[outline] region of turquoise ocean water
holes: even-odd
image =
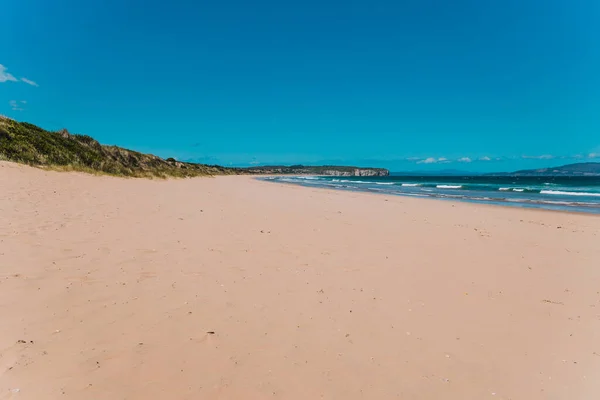
[[[403,196],[440,199],[502,205],[600,214],[600,177],[529,177],[445,176],[441,177],[427,176],[398,176],[392,175],[387,177],[340,177],[284,176],[261,178],[269,181],[332,189],[378,193]]]

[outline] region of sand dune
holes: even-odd
[[[600,217],[320,190],[262,182],[245,176],[160,181],[132,180],[43,171],[10,163],[0,163],[0,399],[379,399],[590,399],[600,397]]]

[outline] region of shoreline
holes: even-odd
[[[591,212],[572,210],[561,210],[530,206],[531,207],[515,204],[511,205],[507,204],[502,204],[498,201],[494,203],[489,203],[474,201],[466,199],[462,200],[457,199],[428,196],[417,197],[408,195],[387,193],[365,190],[341,189],[335,189],[323,187],[304,185],[299,183],[275,181],[270,183],[264,176],[253,176],[254,179],[268,183],[305,187],[311,189],[316,189],[334,192],[343,192],[360,193],[368,195],[383,196],[387,196],[391,198],[396,198],[398,197],[406,199],[440,201],[452,204],[467,204],[487,207],[529,210],[546,212],[571,214],[600,217],[600,212],[595,213]],[[278,175],[275,177],[282,177]],[[286,177],[286,175],[281,176]]]
[[[546,212],[417,199],[287,185],[273,185],[248,176],[219,176],[209,179],[134,180],[39,170],[15,164],[5,169],[0,162],[0,266],[0,308],[4,323],[0,325],[0,399],[42,400],[60,398],[194,399],[203,398],[303,400],[317,398],[348,400],[402,398],[421,400],[595,398],[600,394],[600,352],[597,344],[600,273],[598,269],[600,220],[576,213]]]

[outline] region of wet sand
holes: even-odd
[[[593,216],[314,189],[258,181],[247,176],[158,181],[125,179],[43,171],[0,161],[0,399],[377,399],[590,399],[600,397],[600,217]]]

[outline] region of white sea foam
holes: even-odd
[[[339,179],[332,179],[332,183],[333,182],[352,183],[363,184],[373,183],[371,182],[369,182],[357,180]]]
[[[540,193],[543,194],[557,195],[576,196],[587,196],[600,197],[600,193],[580,192],[558,191],[560,190],[541,190]]]
[[[579,204],[575,202],[561,201],[552,201],[546,200],[548,201],[540,201],[540,203],[547,204],[565,205],[570,205]]]
[[[555,184],[551,186],[527,186],[520,182],[505,183],[511,186],[501,187],[491,184],[485,184],[481,190],[477,184],[460,185],[456,184],[416,183],[361,181],[344,177],[326,178],[289,176],[285,177],[277,177],[264,177],[260,179],[286,183],[293,183],[311,187],[322,186],[332,189],[344,190],[369,191],[419,197],[432,197],[444,199],[461,200],[483,202],[508,202],[514,205],[538,207],[550,209],[566,209],[578,207],[584,211],[600,213],[600,192],[596,187],[576,186],[565,187]],[[496,196],[482,196],[477,190],[501,191],[501,193],[496,192]],[[415,190],[395,190],[399,185],[407,187],[419,187]],[[516,196],[510,196],[509,192],[526,192]],[[382,187],[378,185],[397,185],[393,187]],[[475,193],[459,189],[474,189]],[[363,183],[369,185],[359,185]]]
[[[462,188],[462,185],[436,185],[436,188],[449,189],[458,189]]]
[[[426,194],[412,193],[403,193],[404,196],[408,196],[421,197],[430,197],[430,196]]]
[[[334,178],[335,179],[331,179],[331,182],[341,183],[360,184],[367,184],[371,183],[372,184],[374,182],[369,182],[357,180],[342,179],[338,179]]]

